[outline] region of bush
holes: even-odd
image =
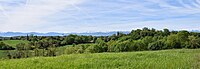
[[[90,53],[100,53],[101,52],[101,48],[97,45],[92,45],[88,47],[85,51],[85,52]]]
[[[66,54],[73,54],[77,52],[75,51],[79,50],[74,47],[67,47],[65,51]]]
[[[127,44],[130,44],[126,41],[127,42],[122,42],[117,44],[114,49],[115,52],[124,52],[129,50],[129,45]]]
[[[176,34],[172,34],[168,36],[167,39],[166,44],[167,42],[168,49],[179,48],[183,48],[181,47],[181,43],[178,39],[178,36]]]
[[[185,43],[187,49],[188,48],[192,49],[199,48],[200,48],[200,38],[193,36],[189,36],[189,41]]]
[[[146,47],[145,44],[140,40],[136,40],[138,41],[134,41],[131,45],[131,48],[134,48],[135,51],[142,51],[147,49],[147,45]]]
[[[75,52],[78,53],[84,53],[85,49],[89,46],[87,45],[77,45],[79,46],[75,46],[79,49]]]
[[[107,51],[110,52],[114,52],[114,49],[117,43],[116,41],[112,40],[108,42],[107,41],[108,49]]]
[[[8,45],[3,42],[0,42],[0,50],[14,50],[16,48],[12,48],[14,47]]]
[[[165,45],[165,43],[161,41],[157,41],[152,43],[151,42],[148,46],[148,49],[151,50],[159,50],[163,49],[163,48]]]
[[[129,51],[138,51],[138,47],[141,46],[135,41],[133,41],[127,44],[129,44]]]
[[[84,53],[86,48],[90,47],[90,45],[74,45],[76,46],[71,46],[66,48],[65,53],[68,54],[82,53]]]

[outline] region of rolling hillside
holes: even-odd
[[[14,47],[19,43],[28,43],[28,41],[22,40],[7,40],[3,41],[0,42],[3,42],[9,45]]]
[[[114,53],[106,53],[86,54],[78,54],[66,55],[55,57],[41,57],[22,59],[18,59],[4,60],[0,61],[0,68],[3,69],[9,69],[13,68],[18,69],[38,69],[36,68],[43,69],[81,69],[113,69],[117,68],[121,69],[125,68],[134,69],[147,69],[145,68],[152,69],[167,69],[186,69],[197,68],[198,64],[198,56],[200,52],[200,49],[180,49],[178,50],[172,50],[152,51],[134,52]]]

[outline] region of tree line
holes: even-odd
[[[179,31],[169,31],[168,29],[158,30],[151,28],[152,29],[145,27],[143,29],[139,29],[133,30],[128,34],[125,34],[121,32],[116,32],[118,33],[111,35],[113,36],[93,36],[73,35],[73,34],[66,36],[38,36],[30,35],[24,36],[14,37],[11,39],[20,40],[27,40],[30,42],[26,44],[22,43],[17,44],[14,53],[8,53],[8,57],[11,58],[25,58],[30,56],[30,54],[34,54],[34,56],[56,56],[59,49],[58,48],[63,46],[70,45],[72,45],[65,48],[63,55],[64,54],[83,53],[92,53],[111,52],[123,52],[136,51],[155,50],[175,49],[179,49],[184,48],[193,49],[200,48],[200,33],[196,32],[189,32],[185,30]],[[1,42],[0,45],[1,47]]]
[[[189,32],[185,30],[179,31],[170,31],[167,29],[159,30],[151,29],[144,27],[146,28],[141,29],[133,30],[129,34],[125,34],[118,32],[118,33],[108,37],[112,39],[97,38],[97,41],[96,39],[95,44],[83,45],[79,45],[71,47],[68,47],[67,50],[68,54],[77,53],[81,53],[88,52],[92,53],[109,52],[123,52],[136,51],[155,50],[175,49],[180,49],[184,48],[191,49],[195,49],[200,48],[200,33],[194,32]]]

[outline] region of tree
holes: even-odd
[[[39,47],[38,46],[34,46],[34,56],[36,56],[36,57],[40,55],[39,51]]]
[[[137,40],[141,38],[140,33],[142,30],[138,29],[136,30],[132,30],[130,34],[132,39],[135,40]]]
[[[23,58],[28,57],[28,54],[30,53],[26,52],[30,49],[28,49],[29,47],[24,43],[20,43],[16,45],[16,52],[17,50],[16,57],[19,58]]]
[[[95,43],[97,39],[98,38],[94,36],[92,42]]]
[[[126,35],[122,32],[117,32],[117,37],[121,37]]]
[[[152,36],[148,36],[144,37],[141,41],[144,45],[142,46],[144,46],[144,50],[147,50],[149,44],[155,41],[156,41],[158,40],[154,40]]]
[[[20,50],[25,50],[25,43],[20,43],[16,45],[16,49],[22,51]]]
[[[142,51],[147,49],[147,48],[144,43],[140,40],[136,40],[138,41],[133,41],[133,43],[131,44],[135,49],[135,51]]]
[[[117,43],[116,41],[112,40],[108,42],[107,41],[108,49],[107,51],[110,52],[114,52],[115,50],[114,49]]]
[[[77,49],[76,53],[80,53],[81,54],[82,52],[83,54],[86,47],[84,45],[80,45],[76,47],[78,47],[78,51]]]
[[[117,40],[118,38],[116,34],[112,34],[114,35],[108,37],[109,40]]]
[[[90,35],[89,37],[88,35],[88,41],[86,42],[91,43],[93,42],[93,39],[94,37]]]
[[[83,37],[75,37],[74,42],[74,43],[78,44],[83,43],[82,38]]]
[[[131,36],[125,36],[118,38],[118,40],[116,41],[121,42],[125,42],[123,41],[131,40]]]
[[[181,43],[181,47],[185,47],[185,44],[188,40],[189,32],[187,31],[179,31],[177,34],[177,40]]]
[[[106,42],[99,38],[96,40],[96,43],[100,50],[98,51],[101,52],[107,52],[108,48],[107,44],[106,43]]]
[[[101,51],[99,46],[95,45],[92,45],[88,47],[85,51],[85,52],[90,53],[100,53],[100,51]]]
[[[170,31],[167,29],[163,29],[164,32],[163,33],[164,36],[166,36],[170,35]]]
[[[66,54],[72,54],[77,52],[77,49],[74,47],[67,47],[65,51]]]
[[[146,31],[150,31],[150,29],[146,27],[145,27],[141,30]]]
[[[69,45],[75,43],[74,40],[75,42],[75,38],[73,37],[66,37],[65,41],[67,42],[65,43]]]
[[[178,39],[178,36],[175,34],[171,34],[171,35],[167,37],[167,41],[166,44],[167,42],[167,47],[168,49],[177,48],[182,48],[181,45],[181,44]]]
[[[10,59],[12,59],[12,56],[10,52],[8,50],[7,53],[7,57]]]
[[[53,44],[49,47],[48,48],[47,55],[50,56],[56,56],[56,46],[57,45]]]
[[[121,32],[116,32],[118,33],[111,35],[113,36],[86,36],[82,35],[80,36],[71,34],[67,36],[34,36],[32,35],[28,36],[6,37],[0,37],[0,40],[11,40],[9,39],[16,40],[27,40],[31,42],[28,44],[24,43],[20,43],[16,45],[16,49],[15,51],[11,51],[13,52],[6,55],[10,58],[25,58],[29,56],[30,56],[31,52],[28,51],[33,50],[35,56],[53,56],[58,55],[57,51],[59,50],[55,49],[60,46],[71,45],[73,45],[66,48],[65,53],[69,54],[73,54],[89,52],[91,53],[110,52],[121,52],[134,51],[155,50],[171,49],[176,48],[174,49],[181,48],[189,48],[193,49],[200,48],[200,33],[196,32],[180,31],[169,31],[169,29],[157,30],[153,28],[151,29],[145,27],[142,29],[132,30],[130,34],[125,34]],[[2,42],[0,42],[0,50],[11,50],[15,49],[11,46]],[[87,43],[93,43],[91,44],[85,44]],[[62,53],[64,53],[63,50]]]
[[[65,53],[68,54],[75,54],[78,53],[76,54],[83,53],[84,53],[86,48],[91,46],[89,45],[74,45],[76,46],[71,46],[66,48]],[[92,50],[88,51],[89,52]]]
[[[189,39],[188,43],[187,41],[186,44],[186,48],[192,48],[190,49],[200,48],[200,38],[193,36],[189,36],[188,40]]]
[[[141,32],[140,31],[140,36],[143,37],[150,36],[154,36],[155,33],[156,32],[149,29],[146,27],[145,26]]]
[[[129,42],[128,41],[124,41],[126,42],[117,43],[114,49],[115,52],[123,52],[131,50],[129,48]]]
[[[165,48],[163,48],[165,45],[165,43],[160,40],[149,44],[148,47],[149,50],[161,50]]]

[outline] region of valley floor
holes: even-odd
[[[200,61],[199,56],[200,58],[200,49],[176,49],[175,50],[171,50],[151,51],[133,52],[113,53],[105,53],[85,54],[77,54],[65,55],[54,57],[41,57],[29,58],[21,59],[1,60],[0,63],[0,68],[3,69],[113,69],[117,68],[122,69],[197,69],[200,64],[199,61]]]

